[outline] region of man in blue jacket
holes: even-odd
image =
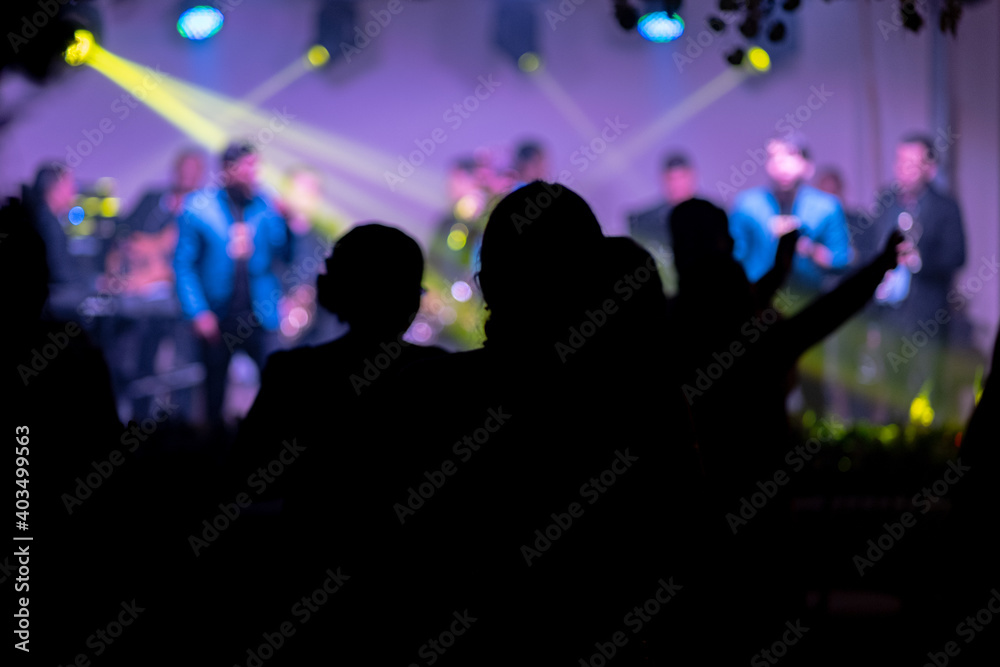
[[[797,301],[801,305],[829,287],[827,278],[848,265],[851,257],[850,241],[844,212],[837,198],[804,183],[812,176],[813,168],[808,151],[800,137],[789,135],[769,141],[765,169],[772,183],[771,187],[758,187],[744,191],[736,197],[730,217],[730,231],[735,243],[734,256],[743,266],[751,283],[756,282],[773,267],[780,237],[796,227],[801,233],[788,284],[796,295],[808,297]]]
[[[207,417],[213,427],[220,428],[228,365],[234,352],[242,348],[261,369],[270,344],[270,333],[279,326],[278,305],[282,295],[279,282],[272,269],[273,262],[286,248],[288,234],[286,225],[269,198],[259,190],[257,179],[258,154],[251,143],[236,143],[227,148],[222,157],[222,187],[212,186],[189,195],[178,218],[178,242],[174,260],[178,296],[185,317],[192,320],[195,333],[200,340],[206,373]]]

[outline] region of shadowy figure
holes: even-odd
[[[30,639],[22,646],[33,658],[56,662],[86,649],[84,643],[95,627],[95,618],[110,618],[121,600],[136,594],[129,576],[130,562],[119,563],[107,554],[124,552],[121,525],[128,521],[128,509],[116,493],[121,487],[116,478],[108,479],[115,466],[108,462],[109,453],[116,448],[124,430],[117,417],[108,368],[99,349],[91,345],[78,322],[43,319],[51,281],[46,240],[32,222],[32,210],[19,200],[11,199],[0,210],[0,281],[7,295],[3,353],[6,376],[4,431],[16,440],[14,451],[10,451],[8,480],[16,481],[13,500],[17,500],[16,536],[31,538],[10,543],[5,566],[14,568],[6,576],[11,593],[18,578],[17,598],[27,598]]]
[[[347,334],[330,342],[272,353],[264,369],[259,394],[241,426],[234,448],[228,491],[219,497],[228,501],[244,492],[256,505],[243,510],[248,518],[228,531],[224,548],[233,560],[219,560],[232,589],[224,594],[234,613],[226,658],[239,658],[241,637],[244,648],[259,643],[260,635],[289,620],[292,603],[322,587],[328,569],[346,574],[345,589],[326,610],[325,621],[309,623],[277,658],[285,664],[312,649],[330,651],[324,627],[346,623],[335,609],[351,608],[352,590],[363,590],[357,581],[367,564],[368,545],[380,547],[373,517],[383,507],[374,507],[370,498],[383,496],[384,467],[392,462],[371,437],[374,428],[396,417],[385,407],[384,394],[401,370],[413,362],[446,354],[440,348],[414,345],[402,338],[420,307],[424,261],[419,244],[401,230],[375,222],[354,227],[335,243],[324,274],[317,276],[317,302],[350,328]]]
[[[478,279],[489,310],[484,348],[412,365],[392,389],[398,416],[383,434],[384,472],[395,485],[381,501],[384,523],[393,527],[397,545],[382,559],[371,597],[385,622],[379,629],[379,656],[403,664],[431,660],[446,664],[574,664],[589,661],[597,643],[628,637],[625,645],[608,644],[621,665],[686,646],[681,614],[693,590],[691,518],[700,474],[686,410],[675,386],[661,380],[669,370],[665,349],[666,302],[653,258],[630,239],[607,239],[586,202],[564,186],[535,181],[506,196],[493,211],[484,233]],[[631,610],[652,598],[659,614],[649,629]]]
[[[792,317],[784,320],[770,303],[773,298],[793,302],[801,296],[779,288],[791,267],[798,232],[787,233],[779,242],[774,268],[753,285],[734,258],[725,212],[704,200],[690,200],[676,207],[671,218],[677,256],[680,292],[672,308],[675,342],[682,365],[682,390],[691,410],[708,483],[710,522],[707,526],[715,557],[711,566],[717,575],[719,605],[729,641],[720,648],[720,657],[745,659],[756,652],[769,631],[794,618],[803,599],[796,593],[794,573],[798,546],[790,534],[788,519],[790,494],[773,481],[777,471],[787,472],[786,455],[797,445],[790,430],[784,402],[793,383],[796,360],[810,347],[820,341],[867,302],[887,271],[895,267],[901,235],[892,235],[881,254],[831,292],[818,298]],[[751,515],[740,503],[762,489],[758,482],[783,490]]]

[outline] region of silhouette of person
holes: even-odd
[[[719,649],[730,657],[751,654],[768,626],[779,627],[801,602],[792,573],[799,545],[788,535],[789,500],[774,480],[777,471],[789,476],[788,454],[796,444],[789,429],[785,403],[797,359],[863,306],[888,271],[895,267],[901,236],[892,236],[879,256],[791,318],[784,319],[770,303],[772,294],[786,298],[776,287],[791,270],[799,232],[793,231],[781,237],[771,273],[752,285],[741,266],[727,250],[733,246],[725,231],[728,226],[725,211],[697,198],[677,206],[670,219],[679,258],[689,258],[678,265],[680,291],[671,314],[676,326],[675,347],[682,351],[682,389],[692,412],[699,449],[706,473],[710,511],[714,517],[709,538],[716,556],[711,567],[718,575],[730,643]],[[774,484],[774,492],[763,508],[748,517],[740,502],[762,489],[756,483]]]
[[[386,467],[395,464],[373,440],[372,433],[378,425],[396,417],[386,407],[384,396],[401,371],[412,363],[446,354],[441,348],[415,345],[403,337],[421,305],[424,256],[416,241],[399,229],[378,223],[365,223],[355,226],[337,240],[317,281],[317,301],[349,328],[346,334],[330,342],[272,353],[264,369],[260,390],[240,429],[234,446],[228,498],[244,492],[264,510],[280,501],[279,526],[248,537],[250,543],[238,549],[240,566],[230,573],[239,583],[253,580],[261,569],[272,574],[261,583],[249,587],[237,585],[233,593],[254,628],[269,614],[287,617],[288,607],[277,603],[292,591],[310,591],[323,582],[325,569],[341,567],[351,579],[326,616],[326,623],[314,622],[282,657],[283,661],[329,639],[322,628],[349,623],[333,608],[352,608],[354,590],[368,594],[364,583],[371,552],[383,547],[378,517],[388,507],[374,501],[385,496]],[[247,642],[260,635],[248,630]]]
[[[664,265],[662,274],[668,296],[675,296],[677,289],[673,250],[669,225],[669,216],[673,207],[695,196],[697,189],[698,177],[694,166],[688,157],[681,153],[672,153],[664,157],[660,174],[660,184],[663,200],[660,204],[646,210],[628,215],[629,234],[655,256]]]
[[[52,318],[46,308],[51,280],[48,258],[61,256],[47,248],[47,235],[35,227],[34,211],[25,203],[12,198],[0,210],[0,283],[8,288],[2,353],[7,374],[3,423],[6,431],[17,439],[9,470],[14,481],[19,523],[16,535],[31,539],[13,542],[14,573],[7,576],[12,590],[18,567],[23,565],[20,595],[29,599],[30,641],[24,645],[31,655],[55,662],[79,647],[78,640],[93,631],[93,608],[101,608],[122,589],[121,573],[129,568],[105,557],[108,549],[118,553],[123,533],[120,529],[121,501],[114,495],[117,481],[98,478],[97,487],[88,475],[95,472],[95,461],[114,468],[107,460],[123,435],[123,425],[118,421],[108,368],[100,351],[90,343],[79,322]],[[68,599],[89,601],[83,606],[65,603]],[[66,243],[56,235],[53,241]]]
[[[398,558],[382,565],[380,604],[394,604],[393,659],[411,660],[457,618],[474,618],[442,658],[455,664],[565,664],[592,656],[595,638],[612,634],[635,604],[657,595],[671,605],[661,625],[617,651],[637,655],[652,649],[661,633],[679,632],[672,619],[684,607],[683,594],[670,583],[694,587],[682,557],[692,544],[677,497],[696,487],[699,471],[687,414],[676,388],[658,382],[668,370],[666,351],[659,350],[657,362],[648,348],[661,346],[666,322],[665,299],[652,257],[629,239],[606,239],[587,202],[566,187],[535,181],[508,194],[493,211],[484,232],[478,278],[489,311],[485,347],[410,366],[392,389],[399,416],[381,439],[385,457],[393,463],[394,490],[382,500],[386,518],[399,534]],[[422,427],[419,442],[406,435],[416,423]]]

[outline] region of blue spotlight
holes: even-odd
[[[217,9],[207,6],[195,6],[183,12],[177,22],[177,30],[185,38],[191,40],[204,40],[216,34],[222,28],[224,20],[223,14]]]
[[[70,222],[74,225],[79,225],[85,218],[85,213],[84,209],[80,206],[73,206],[68,213],[68,218]]]
[[[684,22],[678,14],[670,14],[665,11],[654,11],[646,14],[639,18],[637,28],[641,36],[650,41],[662,43],[672,41],[680,37],[684,30]]]

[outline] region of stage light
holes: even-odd
[[[65,50],[65,59],[67,63],[73,66],[78,66],[86,62],[95,47],[95,42],[93,34],[89,30],[79,29],[74,32],[74,42]]]
[[[535,71],[531,69],[526,69],[522,64],[522,58],[527,55],[534,56],[537,61],[538,48],[535,0],[497,0],[496,23],[494,38],[495,45],[524,71]],[[524,64],[531,64],[530,57]]]
[[[310,65],[318,68],[330,61],[330,54],[327,48],[318,44],[311,47],[308,51],[306,57]]]
[[[676,14],[669,14],[665,11],[654,11],[646,14],[639,18],[637,26],[639,34],[649,41],[661,43],[673,41],[683,34],[685,25],[681,17]]]
[[[521,70],[525,72],[533,72],[538,70],[541,64],[540,58],[534,53],[529,52],[529,53],[522,54],[518,60],[518,65]]]
[[[759,72],[765,72],[769,70],[771,65],[771,58],[767,51],[759,47],[751,47],[747,53],[747,61],[753,69]]]
[[[451,229],[447,238],[447,244],[450,249],[454,251],[458,251],[464,248],[466,244],[468,236],[468,229],[463,223],[456,223]]]
[[[467,302],[472,296],[472,290],[468,283],[462,281],[458,281],[453,283],[450,290],[453,298],[460,302]]]
[[[68,218],[71,224],[78,225],[84,220],[86,215],[84,209],[80,206],[75,206],[70,209],[68,214]]]
[[[198,6],[187,9],[182,13],[177,22],[177,29],[180,34],[187,39],[195,41],[204,40],[218,33],[222,28],[224,21],[224,16],[218,9],[208,6]]]
[[[114,217],[118,214],[120,206],[120,200],[115,197],[107,197],[102,199],[100,205],[100,213],[102,217],[109,218]]]

